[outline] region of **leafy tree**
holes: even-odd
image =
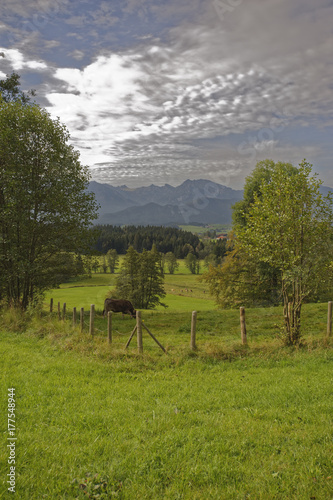
[[[139,284],[138,279],[138,274],[140,254],[131,246],[130,246],[127,251],[122,263],[119,274],[116,281],[116,292],[117,297],[125,298],[132,301],[136,304],[137,296],[137,292]]]
[[[52,120],[47,112],[35,104],[29,105],[20,98],[12,99],[8,98],[8,102],[0,102],[0,295],[9,303],[25,308],[34,301],[47,289],[58,285],[65,275],[59,269],[64,269],[63,260],[64,252],[79,253],[89,249],[91,221],[96,217],[97,206],[93,194],[87,192],[89,177],[88,169],[80,164],[79,155],[68,143],[69,133],[59,120]]]
[[[192,274],[199,274],[200,268],[200,260],[194,255],[195,254],[191,252],[189,253],[188,253],[185,259],[185,264]]]
[[[6,79],[0,80],[0,93],[3,101],[8,103],[13,102],[19,101],[23,104],[28,104],[32,96],[35,96],[35,90],[29,90],[26,95],[20,88],[20,76],[16,73],[13,72],[11,75],[6,75],[7,77]]]
[[[284,306],[285,338],[286,344],[298,344],[301,338],[301,308],[306,298],[317,291],[331,277],[332,247],[332,225],[333,221],[332,206],[332,199],[330,195],[324,197],[320,194],[319,189],[321,182],[315,177],[310,177],[312,166],[304,160],[299,166],[296,173],[290,175],[283,164],[277,164],[268,182],[264,180],[260,186],[261,196],[255,195],[253,203],[245,216],[245,226],[237,232],[242,247],[249,256],[253,256],[261,262],[276,267],[280,271],[283,300]]]
[[[145,309],[152,308],[159,304],[164,305],[159,299],[165,297],[164,282],[164,275],[161,263],[161,255],[154,246],[150,251],[145,250],[140,254],[130,246],[126,254],[121,267],[119,276],[116,282],[116,289],[115,293],[117,297],[125,298],[131,301],[136,308],[141,308]]]
[[[169,252],[165,254],[164,261],[167,267],[170,274],[174,274],[175,271],[179,268],[179,264],[177,261],[177,259],[173,252]]]
[[[102,257],[102,262],[101,266],[103,271],[103,273],[107,273],[107,266],[108,268],[106,261],[106,257],[104,254]]]
[[[221,264],[223,259],[227,252],[227,238],[223,239],[220,239],[206,242],[204,252],[200,253],[200,257],[205,260],[205,266],[209,268],[209,264],[218,266],[217,265]]]
[[[139,295],[137,305],[137,307],[145,309],[152,308],[158,305],[164,305],[159,299],[165,297],[164,282],[164,275],[161,263],[161,255],[154,245],[151,251],[144,250],[140,256],[139,277]]]
[[[233,228],[236,232],[238,227],[244,227],[246,224],[246,216],[248,213],[256,198],[261,198],[261,188],[263,183],[270,183],[273,174],[277,168],[281,168],[288,175],[294,175],[298,169],[289,163],[273,162],[275,161],[267,159],[257,163],[255,168],[252,172],[245,180],[243,199],[237,202],[233,206],[233,211],[232,215],[233,223]]]
[[[209,269],[210,266],[215,266],[216,264],[216,258],[214,254],[213,253],[209,253],[209,254],[205,256],[204,261],[204,266]]]
[[[249,256],[242,248],[232,232],[228,241],[228,250],[223,262],[217,266],[214,260],[209,266],[209,270],[203,274],[202,279],[208,283],[210,293],[215,299],[217,304],[222,307],[251,306],[264,306],[279,303],[280,296],[275,279],[267,265],[263,263],[258,263],[256,259]]]
[[[256,254],[249,255],[241,248],[236,236],[247,226],[247,216],[255,200],[262,197],[261,188],[264,183],[270,183],[276,169],[281,169],[288,177],[297,174],[297,168],[288,163],[275,162],[267,159],[258,163],[253,171],[246,179],[244,187],[244,198],[233,205],[233,232],[230,236],[229,241],[220,240],[220,246],[216,246],[212,251],[216,255],[215,263],[210,256],[205,263],[215,266],[216,270],[209,267],[209,271],[205,273],[203,278],[207,281],[218,304],[224,307],[229,307],[242,305],[253,306],[264,306],[281,303],[280,270],[273,263],[266,263],[259,260]]]
[[[118,265],[119,259],[119,257],[116,250],[114,249],[109,249],[106,255],[106,259],[111,273],[113,274]]]

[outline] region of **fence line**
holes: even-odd
[[[136,324],[124,349],[127,349],[136,331],[137,333],[137,347],[139,353],[143,353],[142,326],[165,353],[167,353],[165,349],[156,338],[142,320],[141,311],[137,311],[136,318]],[[191,328],[190,347],[192,351],[197,349],[196,335],[197,317],[197,311],[192,311],[191,322]],[[247,333],[244,307],[240,307],[240,324],[241,342],[243,345],[247,345]],[[327,326],[326,336],[331,338],[332,332],[332,327],[333,301],[328,301]],[[95,328],[94,324],[95,314],[95,305],[91,304],[90,310],[89,327],[89,332],[91,336],[94,336]],[[112,344],[112,313],[110,310],[107,316],[108,320],[107,327],[107,339],[109,344]],[[60,302],[58,302],[58,320],[65,319],[66,313],[66,303],[63,304],[62,315]],[[84,331],[84,309],[83,306],[80,310],[80,331]],[[73,309],[73,327],[76,327],[76,306]],[[50,312],[53,313],[53,297],[50,300]]]

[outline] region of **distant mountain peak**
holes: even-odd
[[[206,223],[231,222],[231,206],[243,196],[243,192],[221,185],[210,180],[200,179],[192,180],[188,179],[178,186],[174,187],[169,184],[162,186],[157,186],[153,184],[144,187],[132,188],[125,186],[116,187],[111,185],[98,183],[94,181],[90,183],[90,190],[95,193],[97,201],[101,207],[99,212],[101,223],[124,224],[142,224],[146,223],[155,225],[172,223],[185,224],[193,222]]]

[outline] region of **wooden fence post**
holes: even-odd
[[[60,302],[58,302],[58,316],[59,322],[61,319],[61,309]]]
[[[62,319],[65,320],[66,312],[66,303],[64,303],[63,306]]]
[[[92,304],[90,308],[90,322],[89,333],[92,335],[94,335],[94,320],[95,310],[95,306]]]
[[[243,345],[247,344],[247,335],[246,330],[245,313],[245,309],[244,307],[240,307],[240,317],[241,335],[241,340]]]
[[[112,342],[112,312],[110,311],[108,311],[108,327],[107,325],[108,331],[108,343],[111,344]]]
[[[76,325],[76,307],[74,307],[73,310],[73,327],[77,326]]]
[[[80,310],[80,331],[83,332],[84,326],[84,310],[83,306]]]
[[[331,301],[329,301],[328,304],[328,308],[327,325],[327,337],[330,337],[332,333],[332,306],[333,302]]]
[[[166,354],[166,350],[165,349],[156,338],[145,324],[146,323],[142,322],[142,325],[153,339]]]
[[[137,324],[136,324],[129,338],[129,339],[126,344],[125,348],[127,349],[137,329]]]
[[[143,353],[142,331],[141,315],[141,311],[136,310],[137,332],[137,343],[138,351],[140,354]]]
[[[191,328],[191,340],[190,344],[191,350],[195,350],[197,349],[196,342],[196,327],[197,315],[197,311],[193,311],[192,313]]]
[[[50,313],[54,312],[53,311],[53,298],[51,298],[50,301]]]

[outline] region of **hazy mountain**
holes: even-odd
[[[203,224],[214,223],[227,224],[231,223],[231,204],[229,200],[210,199],[205,207],[201,210],[190,205],[159,205],[155,203],[151,203],[141,206],[131,207],[121,211],[111,214],[105,214],[100,217],[98,221],[99,224],[126,225],[180,225],[198,223]]]
[[[96,199],[100,206],[99,214],[101,215],[105,213],[113,213],[133,206],[137,204],[131,197],[132,196],[127,196],[127,192],[118,187],[114,187],[108,184],[101,184],[93,181],[89,183],[88,190],[95,193]]]
[[[150,202],[156,203],[160,205],[175,204],[192,202],[196,198],[204,198],[232,199],[236,198],[238,199],[242,197],[242,191],[237,191],[222,185],[206,180],[186,180],[180,185],[176,187],[166,184],[163,186],[156,186],[153,184],[146,187],[142,187],[131,190],[125,187],[121,187],[127,195],[131,194],[132,200],[137,202],[140,205]]]
[[[176,187],[170,185],[158,186],[153,185],[132,189],[125,186],[116,187],[106,184],[102,184],[95,182],[90,183],[89,190],[95,193],[97,201],[101,207],[99,212],[100,216],[97,222],[101,224],[167,225],[199,223],[203,224],[210,223],[231,223],[231,205],[242,198],[242,192],[207,180],[188,180]]]
[[[115,187],[108,184],[102,184],[92,181],[89,186],[89,190],[95,193],[97,201],[101,206],[97,223],[102,224],[125,225],[173,225],[198,223],[203,224],[216,223],[231,224],[231,206],[243,197],[243,191],[237,190],[206,180],[187,180],[177,187],[166,184],[162,186],[151,185],[146,187],[131,189],[126,186]],[[323,186],[319,189],[324,196],[333,189]]]

